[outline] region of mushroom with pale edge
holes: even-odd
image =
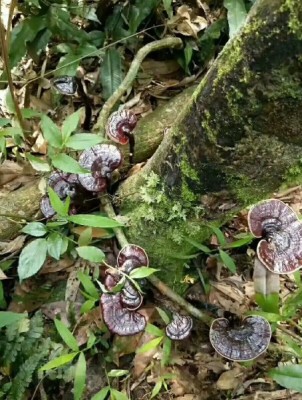
[[[121,153],[116,146],[108,144],[101,144],[84,151],[80,156],[79,163],[82,167],[91,171],[91,173],[83,174],[79,174],[79,181],[86,190],[94,192],[104,192],[107,188],[108,182],[111,178],[112,172],[120,166],[122,162],[122,157]]]
[[[257,246],[257,255],[262,264],[264,264],[269,271],[276,274],[285,274],[294,272],[302,267],[302,224],[293,210],[287,205],[279,200],[271,199],[257,203],[251,208],[248,215],[248,223],[251,233],[256,237],[262,237]]]
[[[211,344],[216,351],[222,356],[233,361],[249,361],[256,358],[266,351],[271,339],[271,328],[269,322],[264,318],[260,316],[249,316],[240,322],[231,322],[225,318],[219,318],[214,320],[211,325],[209,336]]]
[[[104,293],[101,297],[101,306],[102,308],[104,321],[111,332],[123,336],[135,334],[144,330],[146,323],[145,317],[136,311],[142,304],[143,298],[141,294],[127,278],[124,286],[120,292],[116,294],[110,294]],[[127,274],[128,274],[135,268],[149,265],[148,257],[144,249],[136,245],[128,244],[120,250],[117,259],[117,268]],[[105,285],[108,290],[112,290],[118,282],[118,277],[108,274],[105,280]]]
[[[190,335],[193,325],[193,321],[191,317],[190,316],[182,315],[178,314],[180,313],[174,313],[172,317],[172,321],[166,326],[166,335],[172,340],[182,340],[186,338]]]
[[[137,124],[137,120],[136,115],[132,112],[128,110],[123,109],[123,110],[112,113],[109,118],[107,122],[106,128],[106,132],[109,138],[115,142],[120,144],[125,145],[129,143],[129,152],[130,164],[133,164],[134,149],[135,141],[134,136],[132,132]]]

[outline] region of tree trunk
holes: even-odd
[[[150,256],[153,267],[162,267],[162,278],[171,281],[171,271],[176,282],[180,278],[184,255],[191,251],[191,246],[185,241],[186,237],[204,240],[209,233],[208,223],[221,224],[242,208],[270,195],[283,184],[290,184],[301,177],[302,139],[302,2],[298,0],[258,0],[254,6],[244,27],[234,39],[229,42],[196,90],[190,101],[167,134],[157,151],[140,173],[130,177],[121,187],[119,197],[121,214],[128,217],[130,226],[127,232],[130,241],[145,247]]]

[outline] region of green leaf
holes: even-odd
[[[80,257],[91,262],[100,263],[105,260],[105,255],[102,250],[94,246],[81,246],[83,247],[78,247],[75,249]]]
[[[69,221],[61,219],[63,220],[60,220],[47,222],[46,226],[50,228],[54,228],[68,224],[68,222]]]
[[[161,318],[164,322],[166,325],[170,323],[170,319],[166,312],[162,309],[158,307],[156,307],[156,309],[158,312]]]
[[[0,281],[0,308],[2,309],[6,309],[7,307],[7,303],[5,299],[4,292],[3,283],[4,282]],[[0,269],[0,273],[3,272],[1,268]]]
[[[110,97],[119,86],[123,80],[122,63],[121,56],[118,50],[114,48],[110,47],[106,51],[101,70],[101,81],[103,90],[102,92],[102,96],[106,101]]]
[[[74,132],[76,130],[79,124],[80,118],[80,112],[79,110],[69,115],[64,121],[61,128],[62,136],[63,143],[66,144],[66,142],[69,138],[73,131]]]
[[[69,348],[75,352],[79,351],[79,347],[76,339],[66,326],[60,320],[56,319],[55,318],[54,322],[58,332],[63,340]]]
[[[165,336],[164,331],[152,324],[148,323],[145,329],[145,333],[146,332],[154,336],[162,337]]]
[[[160,391],[162,387],[163,383],[164,382],[160,379],[155,385],[153,388],[152,392],[151,393],[151,399],[158,395],[158,394]]]
[[[49,172],[51,169],[49,165],[46,161],[41,158],[34,156],[33,156],[30,154],[26,154],[26,156],[33,168],[37,171],[45,172]]]
[[[270,370],[268,374],[270,377],[274,379],[277,383],[283,387],[302,393],[302,365],[296,364],[298,365],[286,365],[275,368]]]
[[[247,13],[244,2],[243,0],[224,0],[224,6],[228,11],[228,15],[227,13],[228,18],[229,28],[229,35],[231,39],[237,32],[246,20]]]
[[[87,133],[78,133],[80,134],[75,134],[69,137],[65,144],[67,148],[71,148],[75,150],[84,150],[92,147],[95,145],[100,143],[104,141],[104,140],[100,135]]]
[[[141,268],[136,268],[131,271],[129,276],[133,279],[139,279],[147,277],[160,270],[152,268],[146,267],[139,267]]]
[[[5,118],[0,118],[0,128],[4,127],[5,126],[10,124],[11,122],[9,119]]]
[[[39,32],[47,27],[47,20],[46,15],[31,16],[30,17],[20,21],[17,23],[12,31],[10,42],[9,50],[10,68],[12,68],[17,65],[17,64],[26,53],[27,51],[27,43],[33,41],[35,37],[39,34]]]
[[[86,379],[86,362],[85,357],[83,352],[81,352],[75,368],[74,385],[74,400],[81,400],[85,389],[86,383],[85,385]]]
[[[107,375],[109,376],[107,377],[119,377],[124,376],[129,374],[129,371],[127,370],[118,369],[114,369],[110,371],[109,371]]]
[[[204,245],[190,238],[185,238],[186,241],[191,244],[198,249],[207,254],[211,253],[211,249]]]
[[[48,187],[48,194],[52,208],[55,210],[58,215],[64,217],[68,216],[68,210],[69,206],[68,202],[65,201],[65,202],[61,200],[56,192],[50,187]]]
[[[68,239],[57,232],[53,232],[48,236],[47,240],[48,250],[48,254],[52,257],[57,260],[59,260],[61,255],[66,252],[68,245]]]
[[[13,324],[27,317],[27,314],[16,313],[8,311],[0,311],[0,329],[11,324]]]
[[[85,292],[95,299],[99,300],[100,294],[98,290],[93,283],[91,278],[86,274],[81,271],[79,271],[77,275],[80,281],[84,288]]]
[[[270,322],[272,323],[277,322],[284,321],[287,319],[278,313],[268,312],[254,310],[252,311],[247,313],[247,315],[251,315],[251,316],[255,315],[260,316],[266,319]]]
[[[163,345],[163,351],[161,363],[162,366],[167,366],[169,363],[171,358],[171,354],[172,342],[170,338],[166,337],[164,340]]]
[[[50,361],[43,366],[38,370],[42,371],[47,371],[51,369],[58,368],[66,364],[71,362],[79,353],[80,352],[72,352],[74,353],[69,353],[56,358]]]
[[[228,253],[227,253],[221,249],[219,249],[219,254],[221,259],[223,263],[232,273],[236,273],[236,266],[234,260],[230,257]]]
[[[164,337],[158,337],[156,338],[151,340],[140,347],[136,350],[137,355],[138,354],[146,352],[151,350],[155,348],[162,342],[163,338]]]
[[[40,117],[42,114],[39,112],[35,110],[29,108],[25,108],[20,110],[23,117],[23,118],[28,119],[35,117]]]
[[[223,233],[218,227],[211,225],[209,225],[209,228],[213,231],[217,238],[220,245],[225,245],[227,243],[226,240],[226,239]]]
[[[130,35],[136,33],[140,25],[146,18],[151,16],[152,12],[155,8],[155,7],[159,5],[160,0],[146,0],[142,1],[140,0],[136,0],[135,3],[130,6],[129,16],[128,21],[129,25]]]
[[[92,228],[88,227],[89,228],[84,229],[80,235],[79,236],[78,241],[78,245],[81,246],[86,246],[90,244],[92,240]]]
[[[236,248],[240,247],[245,246],[250,243],[254,240],[254,237],[251,235],[249,235],[244,238],[234,241],[230,243],[227,243],[223,245],[222,246],[223,249]]]
[[[168,16],[170,20],[173,16],[172,0],[163,0],[163,4],[164,8],[168,15]]]
[[[61,132],[57,125],[47,116],[44,113],[41,118],[41,127],[45,140],[52,146],[60,149],[62,146],[62,139]]]
[[[43,223],[37,222],[30,222],[32,223],[28,223],[24,228],[22,228],[21,232],[28,234],[32,236],[38,237],[42,237],[43,236],[48,232],[46,227]]]
[[[38,272],[46,259],[47,251],[47,243],[45,239],[36,239],[27,245],[23,248],[19,257],[18,269],[18,273],[20,281],[21,281],[32,276]]]
[[[98,228],[113,228],[122,226],[122,224],[112,219],[98,215],[88,214],[80,214],[76,215],[70,216],[68,218],[69,221],[79,225]]]
[[[255,300],[256,302],[262,310],[262,311],[270,313],[279,314],[279,294],[277,293],[272,293],[268,295],[264,295],[261,293],[256,293],[255,296]]]
[[[92,400],[105,400],[110,389],[110,388],[111,387],[107,386],[103,388],[90,399]]]
[[[80,174],[87,173],[90,172],[86,169],[80,166],[78,162],[74,159],[66,154],[61,153],[51,157],[52,163],[54,167],[64,172],[69,173]]]
[[[116,390],[117,389],[110,388],[110,392],[112,397],[113,397],[114,400],[129,400],[127,396],[121,392]]]
[[[93,309],[94,305],[95,307],[96,300],[88,300],[86,301],[82,304],[82,305],[80,309],[80,312],[83,314],[88,312]]]

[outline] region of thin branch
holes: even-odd
[[[26,134],[26,126],[19,106],[14,93],[14,89],[12,77],[11,73],[9,57],[8,52],[9,43],[8,41],[9,37],[9,33],[5,34],[5,28],[2,22],[1,15],[2,17],[1,4],[0,0],[0,40],[2,51],[2,55],[4,66],[5,71],[7,76],[8,84],[10,92],[14,106],[16,115],[19,122],[19,124],[24,135]],[[10,7],[10,17],[14,11],[12,10],[15,6],[15,1],[12,1]],[[8,30],[10,27],[10,22],[7,28]]]
[[[105,136],[105,130],[107,121],[114,107],[121,98],[127,91],[131,86],[136,77],[140,67],[144,59],[149,53],[167,48],[182,48],[183,44],[181,38],[171,37],[165,37],[167,38],[156,41],[150,43],[142,47],[137,53],[131,64],[131,65],[124,79],[116,90],[104,104],[93,130],[98,132],[101,136]]]

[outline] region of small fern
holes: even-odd
[[[45,362],[45,359],[49,354],[52,342],[49,338],[43,338],[43,319],[41,313],[37,312],[30,320],[26,319],[10,325],[4,330],[0,331],[0,368],[6,372],[7,379],[3,379],[0,385],[0,398],[11,400],[20,400],[24,399],[24,394],[26,390],[35,379],[36,370]]]

